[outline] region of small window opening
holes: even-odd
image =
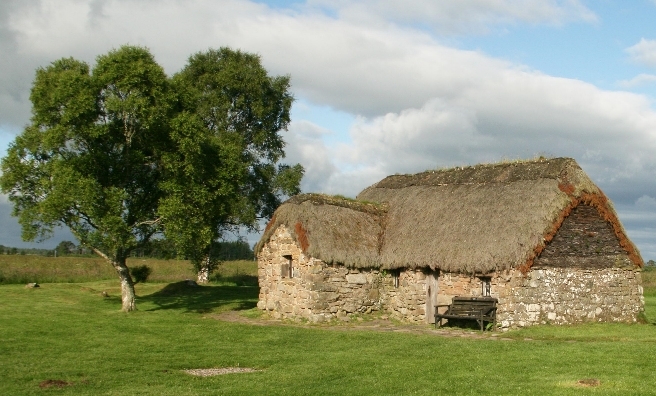
[[[400,275],[399,271],[394,271],[392,272],[393,282],[394,288],[398,288],[399,286],[399,275]]]
[[[284,278],[288,277],[289,278],[293,278],[292,255],[283,255],[283,258],[287,261],[285,264],[281,265],[281,277]]]
[[[489,277],[481,277],[481,294],[483,297],[487,297],[491,296],[491,278]]]

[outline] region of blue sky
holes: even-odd
[[[29,120],[29,91],[35,68],[62,57],[72,56],[92,64],[96,56],[126,43],[148,46],[169,74],[181,69],[190,53],[225,45],[261,54],[264,65],[272,74],[290,74],[295,98],[290,128],[286,133],[288,162],[301,162],[307,169],[303,190],[352,196],[388,174],[417,172],[430,168],[530,157],[541,154],[573,157],[614,202],[622,222],[646,259],[656,259],[656,52],[656,0],[613,1],[541,0],[465,0],[457,1],[414,0],[404,2],[364,0],[251,1],[239,0],[210,1],[46,0],[26,2],[11,0],[0,2],[0,149],[2,151]],[[0,215],[5,225],[0,232],[0,244],[20,246],[16,225],[9,216],[10,205],[0,196]],[[41,245],[52,246],[69,234],[61,233]]]

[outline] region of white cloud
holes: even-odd
[[[642,73],[633,78],[629,80],[622,80],[618,82],[618,85],[623,88],[632,88],[656,82],[656,75]]]
[[[636,207],[646,209],[650,209],[655,211],[656,212],[656,198],[646,195],[644,195],[637,199],[635,203]],[[653,214],[656,216],[656,213]],[[656,220],[655,216],[654,220]]]
[[[325,191],[329,187],[329,182],[338,172],[337,167],[333,164],[331,154],[328,148],[322,140],[322,137],[331,133],[323,128],[305,120],[292,121],[288,131],[284,132],[283,136],[286,143],[285,151],[286,155],[284,162],[290,164],[301,163],[305,169],[305,175],[302,181],[301,189],[305,192],[325,192],[338,193],[335,191]]]
[[[636,44],[626,49],[626,51],[631,57],[633,61],[652,67],[656,67],[656,40],[648,40],[644,38],[640,38],[642,39]]]

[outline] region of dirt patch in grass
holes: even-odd
[[[601,383],[599,379],[593,378],[588,378],[586,379],[582,379],[577,381],[577,385],[581,386],[582,387],[596,387],[600,385]]]
[[[191,375],[204,377],[220,375],[236,373],[249,373],[261,371],[253,368],[243,367],[225,367],[221,368],[194,369],[182,370],[186,373]]]
[[[54,379],[49,379],[39,383],[39,387],[43,389],[44,388],[63,388],[67,386],[73,385],[73,383],[70,383],[62,380]]]

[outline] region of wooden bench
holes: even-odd
[[[448,319],[473,320],[477,321],[480,326],[481,331],[484,331],[484,322],[493,323],[492,329],[496,328],[496,312],[498,299],[491,297],[467,297],[457,296],[452,299],[451,305],[435,305],[435,322],[436,328],[442,326],[442,319]],[[438,309],[442,307],[448,307],[445,313],[440,314]]]

